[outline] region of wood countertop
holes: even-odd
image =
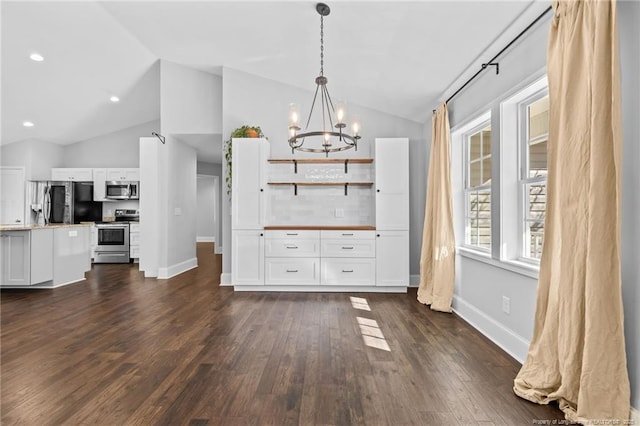
[[[52,229],[56,228],[77,227],[86,227],[91,226],[92,223],[83,223],[79,224],[60,224],[38,225],[26,225],[22,224],[10,225],[0,225],[0,231],[27,231],[41,229]]]
[[[263,230],[341,230],[376,230],[375,226],[362,225],[342,226],[335,226],[313,225],[294,225],[290,226],[265,226]]]

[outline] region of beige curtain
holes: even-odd
[[[432,310],[447,312],[451,312],[451,305],[454,287],[455,253],[455,242],[453,224],[450,170],[450,131],[447,107],[444,103],[436,111],[433,117],[432,128],[432,142],[427,185],[427,189],[421,258],[420,283],[418,291],[418,301],[424,304],[431,305]]]
[[[549,38],[548,67],[550,106],[548,153],[548,192],[544,247],[540,269],[534,334],[525,363],[514,381],[514,392],[521,397],[540,404],[557,401],[568,419],[588,424],[601,419],[628,419],[630,408],[630,393],[624,342],[620,265],[621,123],[616,5],[614,0],[554,1],[555,15]]]

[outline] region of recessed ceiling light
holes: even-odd
[[[38,53],[33,53],[30,55],[30,59],[34,60],[32,61],[40,62],[44,60],[44,57]]]
[[[25,121],[22,123],[24,127],[33,127],[34,125],[34,123],[29,121]]]
[[[116,96],[111,96],[110,99],[111,102],[116,103],[120,101],[120,99]]]

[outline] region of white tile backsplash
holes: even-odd
[[[328,186],[298,186],[298,196],[294,195],[294,187],[267,185],[267,225],[322,225],[329,226],[352,225],[374,225],[374,186],[348,186],[348,196],[344,192],[344,185]],[[373,182],[373,164],[348,164],[348,173],[344,174],[344,163],[330,164],[298,164],[298,173],[294,174],[294,164],[268,164],[267,182]],[[336,210],[338,210],[341,217],[337,217]]]

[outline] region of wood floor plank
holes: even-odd
[[[134,264],[94,265],[86,281],[52,290],[2,290],[0,294],[0,422],[4,425],[118,424],[123,425],[175,424],[180,425],[394,425],[398,424],[447,425],[489,424],[502,425],[531,424],[533,419],[561,420],[563,414],[555,407],[537,406],[516,397],[511,389],[519,364],[454,314],[435,313],[417,302],[415,288],[404,294],[310,293],[235,293],[232,288],[220,287],[221,257],[213,253],[212,243],[197,243],[198,267],[169,280],[146,279]],[[361,301],[352,305],[351,297]]]

